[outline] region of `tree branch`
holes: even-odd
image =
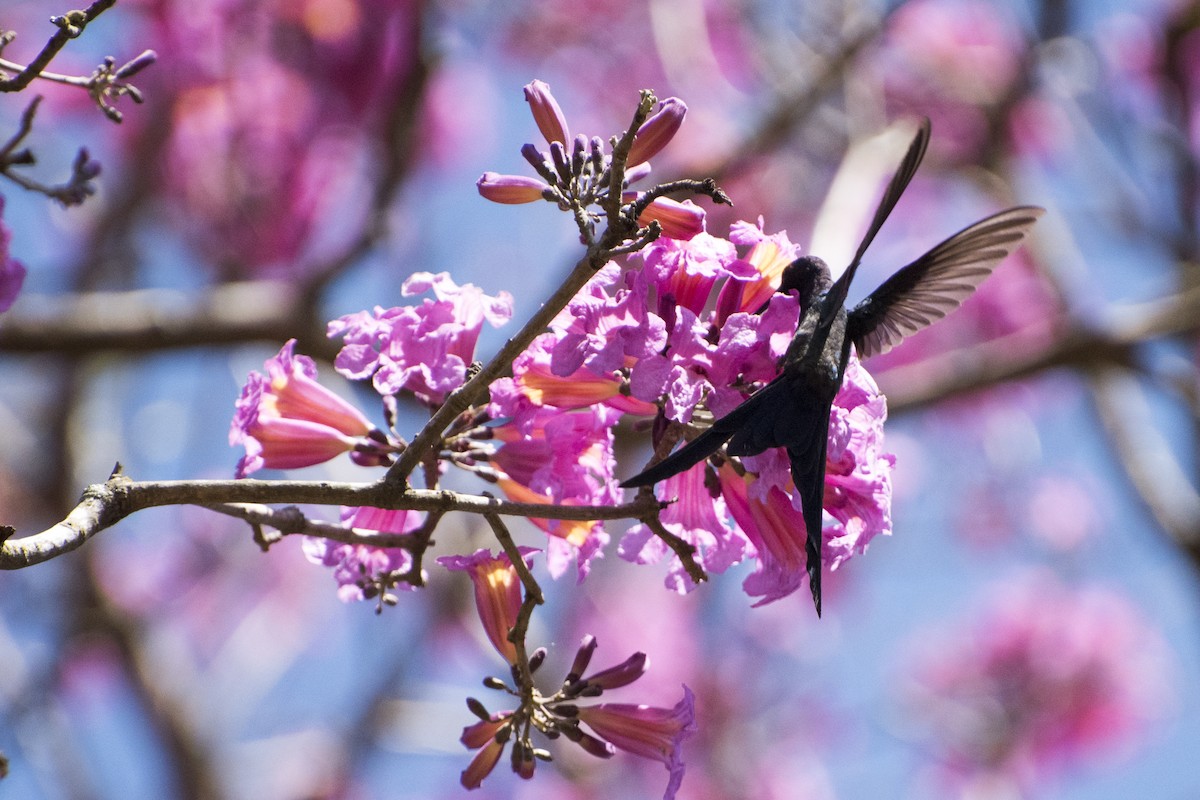
[[[95,0],[85,11],[68,11],[65,15],[51,17],[51,22],[59,28],[46,44],[38,55],[22,70],[11,78],[0,79],[0,92],[14,92],[23,90],[42,72],[70,40],[79,36],[87,25],[103,12],[115,5],[116,0]]]
[[[425,511],[441,515],[449,511],[581,521],[633,518],[643,518],[661,506],[653,497],[639,497],[632,502],[615,506],[574,506],[513,502],[443,490],[400,489],[385,480],[369,483],[310,481],[214,480],[202,481],[157,481],[135,482],[121,474],[119,465],[107,482],[86,487],[80,502],[63,521],[42,532],[14,540],[12,528],[0,528],[0,569],[17,569],[44,562],[77,548],[94,535],[136,511],[158,506],[188,504],[210,507],[231,503],[260,503],[342,505]],[[385,534],[374,534],[366,541],[355,537],[352,542],[380,546]],[[331,532],[322,525],[304,531],[320,536]],[[284,519],[276,513],[262,516],[262,521]],[[357,535],[352,531],[337,539],[344,542]],[[235,514],[244,518],[254,510],[241,509]],[[290,532],[302,532],[291,523]],[[226,514],[231,509],[217,509]],[[293,524],[295,517],[286,517]]]

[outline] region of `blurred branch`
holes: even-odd
[[[73,636],[86,639],[101,637],[114,646],[130,686],[140,702],[141,708],[155,732],[172,768],[169,772],[179,796],[199,800],[219,800],[226,796],[221,787],[214,755],[188,706],[187,697],[179,695],[175,681],[165,678],[161,663],[154,658],[142,622],[114,603],[97,582],[95,561],[82,563],[72,583],[78,592]]]
[[[888,399],[889,412],[896,413],[913,410],[965,393],[984,389],[1056,368],[1083,368],[1089,370],[1105,366],[1134,366],[1136,346],[1144,341],[1200,330],[1200,287],[1156,301],[1129,306],[1112,312],[1112,321],[1103,329],[1094,329],[1075,324],[1046,349],[1029,352],[1028,337],[1019,333],[954,351],[913,364],[892,368],[877,376]]]
[[[1194,566],[1200,570],[1200,495],[1188,480],[1181,466],[1157,427],[1144,395],[1136,380],[1128,371],[1108,368],[1094,371],[1090,374],[1092,393],[1099,415],[1122,468],[1134,489],[1159,525],[1179,548],[1188,555]]]
[[[91,159],[86,148],[80,148],[73,162],[71,177],[66,183],[56,186],[41,183],[16,172],[14,168],[21,166],[31,166],[37,162],[32,151],[27,148],[17,149],[32,130],[33,121],[42,99],[40,95],[34,98],[22,113],[17,131],[0,149],[0,173],[25,189],[39,193],[56,200],[65,206],[79,205],[96,190],[92,180],[100,174],[100,164]]]
[[[316,326],[313,311],[295,283],[263,280],[219,285],[197,294],[159,288],[124,292],[95,292],[56,296],[27,296],[0,318],[0,351],[15,353],[55,353],[84,354],[112,350],[143,352],[174,348],[262,341],[280,342],[293,337],[302,338],[309,353],[332,360],[338,348],[325,337],[324,325]]]
[[[692,171],[707,175],[718,181],[740,172],[756,159],[779,148],[814,111],[825,96],[843,82],[848,68],[866,46],[875,40],[885,24],[887,16],[862,24],[844,38],[831,56],[827,57],[814,74],[785,88],[776,95],[767,112],[749,134],[737,144],[721,162]]]
[[[0,569],[17,569],[41,563],[80,547],[89,538],[133,513],[151,507],[184,504],[210,506],[232,503],[308,503],[322,505],[370,506],[375,508],[416,510],[443,514],[451,511],[539,518],[586,521],[643,517],[662,505],[652,497],[639,497],[632,502],[615,506],[574,506],[513,502],[443,490],[397,489],[396,485],[382,480],[374,483],[352,483],[317,481],[292,481],[230,480],[134,482],[122,474],[119,466],[106,482],[86,487],[81,500],[63,521],[39,533],[15,540],[13,528],[0,528]],[[312,535],[323,535],[320,528],[312,528]],[[295,517],[288,516],[289,526]]]

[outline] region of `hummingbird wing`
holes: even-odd
[[[874,217],[861,242],[850,267],[856,267],[907,187],[923,159],[929,142],[931,131],[929,118],[921,118],[918,130],[901,163],[881,198]]]
[[[712,426],[665,459],[620,484],[621,488],[631,488],[651,485],[684,471],[708,457],[730,438],[765,405],[769,405],[775,392],[769,390],[779,382],[778,378],[770,384],[757,392],[728,414],[714,422]]]
[[[910,264],[899,270],[848,313],[847,336],[854,343],[860,359],[886,352],[909,336],[950,313],[964,301],[1004,258],[1020,245],[1044,210],[1038,207],[1022,206],[1002,211],[970,226],[950,237]]]
[[[824,404],[824,412],[822,416],[822,402],[811,390],[806,391],[789,372],[784,372],[748,400],[745,405],[757,399],[756,407],[742,419],[741,423],[730,439],[727,452],[735,456],[754,456],[772,447],[786,446],[810,451],[828,428],[828,404]]]
[[[924,157],[930,138],[930,123],[928,118],[922,118],[918,130],[901,163],[881,198],[872,221],[862,239],[853,259],[827,292],[821,323],[822,328],[832,322],[831,314],[842,308],[850,285],[865,253],[907,187]]]

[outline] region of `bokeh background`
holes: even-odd
[[[514,295],[518,320],[546,297],[580,252],[571,221],[548,205],[500,207],[481,200],[473,185],[481,172],[526,173],[518,147],[537,138],[520,87],[536,77],[549,82],[576,131],[607,137],[625,128],[641,87],[684,98],[690,111],[678,138],[654,161],[657,178],[717,176],[737,205],[709,212],[710,233],[759,216],[809,250],[818,217],[823,257],[852,248],[878,195],[878,175],[843,170],[850,192],[829,196],[845,152],[902,118],[928,114],[935,132],[927,161],[859,272],[852,301],[922,250],[983,215],[1018,202],[1047,207],[1029,246],[1007,261],[960,312],[868,366],[889,398],[888,449],[896,454],[894,533],[828,578],[825,619],[817,621],[805,593],[753,610],[736,569],[683,598],[662,588],[663,569],[631,566],[608,553],[585,584],[551,583],[530,642],[551,648],[546,675],[561,675],[584,634],[597,635],[599,667],[647,651],[651,673],[614,700],[673,706],[686,682],[697,694],[700,732],[688,742],[682,798],[1061,798],[1200,797],[1200,591],[1200,498],[1197,494],[1200,142],[1200,4],[1180,0],[813,2],[682,0],[187,0],[120,0],[54,61],[52,71],[85,76],[109,53],[121,62],[151,47],[160,60],[135,80],[147,99],[112,125],[82,92],[44,83],[0,99],[0,136],[7,137],[35,91],[46,95],[30,139],[46,182],[62,178],[81,144],[104,165],[97,196],[71,210],[1,182],[12,253],[30,269],[23,296],[0,319],[0,520],[26,534],[50,526],[119,461],[134,479],[229,477],[239,454],[226,444],[233,402],[246,375],[293,336],[339,392],[324,321],[369,307],[399,305],[402,279],[423,269]],[[469,694],[504,708],[479,680],[504,669],[480,631],[465,578],[432,567],[429,587],[376,616],[373,603],[341,604],[333,578],[289,540],[261,554],[246,526],[197,508],[145,510],[55,562],[0,576],[0,750],[9,761],[0,796],[18,798],[443,798],[468,796],[457,782],[471,755],[458,744]],[[606,763],[557,747],[555,762],[526,784],[500,767],[475,797],[659,797],[667,777],[661,765],[622,754]],[[51,3],[5,0],[0,27],[20,33],[3,57],[27,62],[50,34]],[[439,550],[463,553],[491,544],[481,522],[462,514],[439,527]],[[629,430],[618,448],[624,476],[645,462],[645,438]],[[366,481],[376,474],[340,460],[302,475]],[[402,407],[400,432],[416,431],[422,411]],[[494,350],[506,332],[484,330],[480,354]]]

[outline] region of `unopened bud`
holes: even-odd
[[[661,102],[660,109],[639,128],[627,159],[626,166],[634,166],[648,160],[659,152],[675,135],[682,123],[687,111],[687,106],[682,100],[672,97]]]
[[[477,182],[479,194],[490,201],[505,204],[523,204],[541,200],[549,186],[540,180],[526,176],[510,175],[503,175],[493,172],[485,172]]]
[[[535,80],[524,87],[525,98],[529,104],[536,124],[548,143],[558,142],[564,145],[571,140],[565,116],[551,92],[548,84],[539,80]]]

